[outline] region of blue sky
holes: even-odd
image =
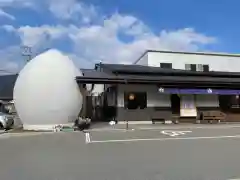
[[[19,47],[23,45],[31,46],[34,55],[50,48],[56,48],[68,54],[75,62],[78,66],[85,67],[90,67],[100,60],[112,63],[132,63],[145,49],[151,49],[183,51],[211,51],[233,53],[239,53],[240,45],[240,26],[238,22],[240,15],[239,9],[240,5],[240,0],[200,0],[150,0],[146,1],[132,0],[123,0],[119,1],[111,0],[0,0],[0,65],[7,69],[18,71],[24,64]]]
[[[124,0],[120,1],[102,0],[92,0],[97,4],[105,7],[106,12],[111,12],[112,9],[117,9],[121,13],[129,13],[141,19],[157,33],[158,32],[163,29],[177,29],[187,27],[192,27],[198,31],[202,33],[206,34],[210,36],[215,36],[221,40],[223,44],[219,44],[212,47],[214,51],[223,51],[227,52],[238,53],[240,48],[240,35],[238,35],[240,31],[240,26],[238,22],[240,15],[239,6],[240,8],[240,0],[232,0],[228,1],[224,0],[203,0],[199,1],[195,0],[155,0],[143,1],[140,3],[136,0]]]

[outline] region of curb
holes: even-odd
[[[153,124],[152,121],[128,121],[128,124],[131,125],[149,125]],[[117,124],[122,125],[126,125],[127,123],[127,121],[120,121],[122,122],[118,122]]]
[[[95,129],[88,129],[87,132],[95,132],[108,131],[126,131],[126,129],[124,128],[99,128]]]

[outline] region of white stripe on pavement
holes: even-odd
[[[125,142],[130,142],[147,141],[160,141],[177,140],[193,140],[210,139],[218,139],[235,138],[240,138],[240,135],[235,135],[233,136],[217,136],[201,137],[185,137],[179,138],[181,137],[177,138],[157,138],[141,139],[128,139],[112,140],[93,140],[89,143],[108,143]]]
[[[163,127],[165,126],[159,127],[146,127],[140,128],[142,127],[136,128],[139,130],[156,130],[160,129],[158,130],[167,129],[225,129],[236,128],[240,128],[240,126],[214,126],[208,125],[210,126],[205,125],[207,126],[183,126],[179,127],[175,126],[176,127],[172,126],[167,126]]]
[[[5,133],[0,135],[0,139],[3,139],[15,137],[20,137],[33,136],[45,134],[50,134],[50,132],[35,132],[29,133],[25,132],[23,133]]]
[[[123,132],[132,131],[136,130],[132,128],[127,129],[123,128],[121,129],[117,128],[119,129],[115,128],[117,129],[111,128],[104,128],[100,129],[89,129],[86,131],[91,132]]]
[[[90,143],[91,142],[90,135],[88,132],[86,133],[85,134],[85,141],[86,143]]]

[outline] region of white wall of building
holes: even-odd
[[[118,88],[118,94],[117,101],[118,107],[124,107],[124,92],[147,92],[147,107],[171,107],[171,104],[170,95],[159,94],[157,86],[151,85],[119,85]]]
[[[218,95],[196,95],[195,98],[196,107],[219,107],[219,100]]]
[[[162,94],[158,92],[158,87],[153,85],[119,85],[118,88],[117,103],[118,107],[124,107],[124,92],[147,92],[147,107],[171,107],[171,95],[167,94]],[[218,95],[195,95],[195,103],[196,107],[219,107],[219,102]]]
[[[93,90],[92,89],[92,94],[93,96],[97,96],[104,92],[104,84],[95,84]]]
[[[181,53],[159,52],[153,52],[151,51],[146,53],[136,61],[136,64],[141,65],[145,65],[157,67],[160,67],[160,63],[172,63],[172,69],[185,69],[185,64],[196,64],[209,65],[209,70],[212,71],[240,72],[240,55],[228,55],[216,54],[192,53],[185,53],[187,54]],[[122,85],[120,89],[118,96],[118,104],[123,107],[124,103],[124,96],[123,91],[140,91],[144,89],[149,93],[147,93],[148,103],[148,107],[157,106],[170,107],[171,105],[170,95],[162,94],[158,93],[158,88],[153,86],[136,86]],[[218,95],[195,95],[195,103],[196,107],[219,107],[219,100]]]
[[[224,55],[226,56],[220,55],[207,55],[199,53],[197,54],[194,53],[190,54],[176,53],[156,52],[152,52],[150,51],[145,54],[136,64],[146,65],[146,64],[150,66],[160,67],[160,63],[172,63],[172,68],[175,69],[185,69],[185,64],[208,64],[209,66],[209,70],[212,71],[217,71],[236,72],[240,72],[240,55]]]
[[[148,53],[143,54],[137,61],[136,61],[138,65],[148,65]]]

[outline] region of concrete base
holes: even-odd
[[[54,131],[54,127],[59,126],[57,125],[69,127],[73,127],[74,123],[68,123],[66,124],[51,124],[41,125],[37,125],[23,124],[23,129],[26,130],[41,131]]]
[[[163,123],[166,124],[172,124],[172,121],[171,120],[167,120]]]
[[[23,126],[23,125],[19,117],[15,117],[14,120],[14,126],[12,127],[17,128],[22,128]]]
[[[139,124],[152,124],[152,121],[129,121],[128,120],[128,124],[134,124],[132,125]],[[127,121],[119,121],[118,124],[126,124],[127,122]]]

